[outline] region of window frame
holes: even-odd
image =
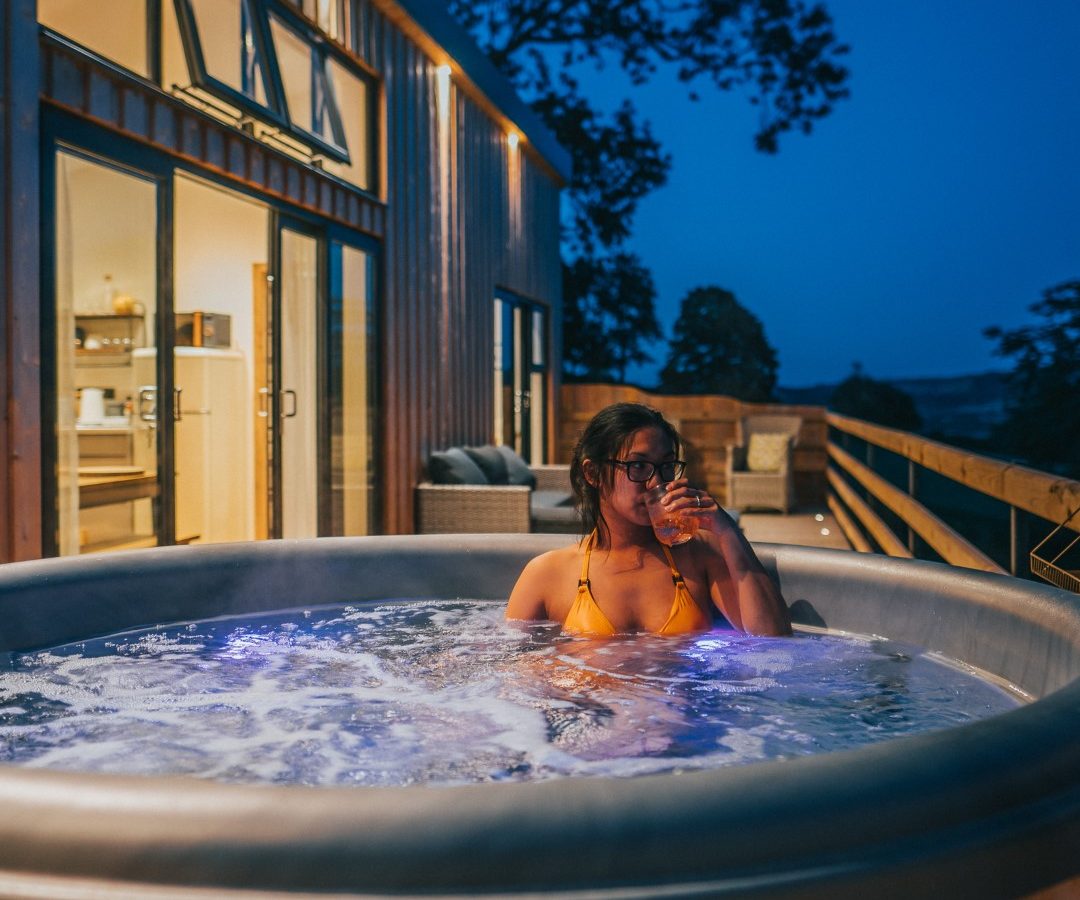
[[[251,28],[258,56],[265,62],[264,86],[267,96],[267,104],[261,104],[212,75],[207,68],[198,23],[191,0],[172,0],[174,7],[185,58],[194,86],[235,106],[243,112],[285,128],[289,128],[280,80],[277,76],[276,61],[267,31],[267,20],[260,7],[259,0],[237,0],[247,6],[251,20]]]
[[[282,100],[282,108],[292,136],[319,149],[325,155],[338,162],[351,165],[351,155],[345,139],[340,109],[328,69],[328,57],[331,52],[332,42],[293,8],[285,4],[270,1],[263,4],[263,20],[271,43],[272,59],[270,63],[277,90]],[[310,76],[317,76],[326,98],[328,124],[336,144],[327,141],[306,127],[296,123],[288,109],[280,64],[271,29],[271,17],[275,18],[281,25],[298,37],[309,47]],[[313,116],[316,92],[312,92]],[[260,0],[247,0],[258,5]]]
[[[264,62],[263,80],[268,102],[264,105],[212,75],[207,68],[197,19],[191,0],[172,0],[188,67],[194,86],[228,103],[247,115],[277,127],[291,138],[310,148],[313,156],[322,156],[349,166],[352,162],[351,152],[347,145],[341,112],[328,68],[329,56],[364,82],[368,90],[372,89],[370,76],[291,4],[277,0],[238,0],[246,5],[251,22],[251,30],[258,58]],[[328,128],[333,140],[328,141],[313,131],[314,121],[304,124],[297,122],[289,110],[280,63],[271,28],[271,16],[309,49],[310,70],[306,76],[317,81],[324,100]],[[313,90],[313,121],[317,95]]]
[[[356,190],[378,197],[380,190],[380,161],[383,153],[381,76],[357,54],[356,47],[362,19],[347,3],[337,0],[342,36],[332,37],[302,11],[303,0],[237,0],[237,7],[246,10],[265,101],[260,101],[213,75],[208,68],[194,0],[145,0],[146,73],[129,68],[115,59],[79,42],[75,37],[39,22],[42,32],[79,49],[99,60],[200,108],[216,110],[215,118],[279,147]],[[315,108],[310,123],[300,124],[290,116],[279,59],[271,30],[271,17],[310,50],[308,79],[317,80],[321,97],[313,92],[312,101],[322,99],[330,141],[314,132]],[[360,130],[361,147],[348,146],[350,111],[342,109],[334,67],[356,82],[365,95],[365,107]],[[164,67],[166,9],[171,3],[183,66],[187,68],[187,84],[165,84]],[[366,175],[362,183],[323,165],[323,160],[354,168],[362,161]],[[171,80],[180,81],[179,70]]]

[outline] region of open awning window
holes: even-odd
[[[329,72],[331,58],[336,68],[352,66],[305,17],[296,13],[292,5],[265,0],[173,0],[192,85],[261,122],[269,122],[287,137],[310,147],[314,153],[349,167],[354,153],[364,156],[366,148],[350,148],[348,137]],[[358,71],[353,76],[367,85]]]
[[[323,40],[288,22],[279,15],[270,14],[270,29],[284,95],[287,115],[292,126],[302,132],[306,140],[320,147],[335,160],[348,163],[349,156],[340,113],[327,71],[326,53],[319,50]]]

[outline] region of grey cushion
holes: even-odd
[[[508,471],[506,459],[494,446],[487,445],[482,447],[463,447],[464,451],[483,472],[490,484],[497,485],[508,485]]]
[[[570,495],[562,491],[547,491],[542,490],[533,492],[530,512],[532,530],[537,533],[579,533],[581,526],[581,521]]]
[[[428,465],[428,473],[432,482],[438,484],[456,484],[483,485],[489,483],[484,473],[462,448],[452,447],[445,451],[436,451],[431,454]]]
[[[536,488],[536,478],[529,468],[527,463],[511,448],[505,445],[499,445],[496,449],[503,457],[506,462],[509,484],[526,485],[532,488]]]

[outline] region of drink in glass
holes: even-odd
[[[662,501],[668,490],[667,485],[659,485],[646,493],[646,505],[652,526],[658,540],[665,545],[672,546],[684,543],[694,536],[698,530],[700,524],[697,516],[692,513],[690,508],[674,510],[668,510],[663,506]]]

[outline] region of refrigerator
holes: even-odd
[[[174,399],[176,534],[177,541],[206,543],[251,540],[254,536],[253,442],[248,368],[243,352],[225,348],[177,346],[174,350],[174,378],[177,395]],[[155,385],[156,348],[141,348],[133,351],[136,380],[141,387]]]

